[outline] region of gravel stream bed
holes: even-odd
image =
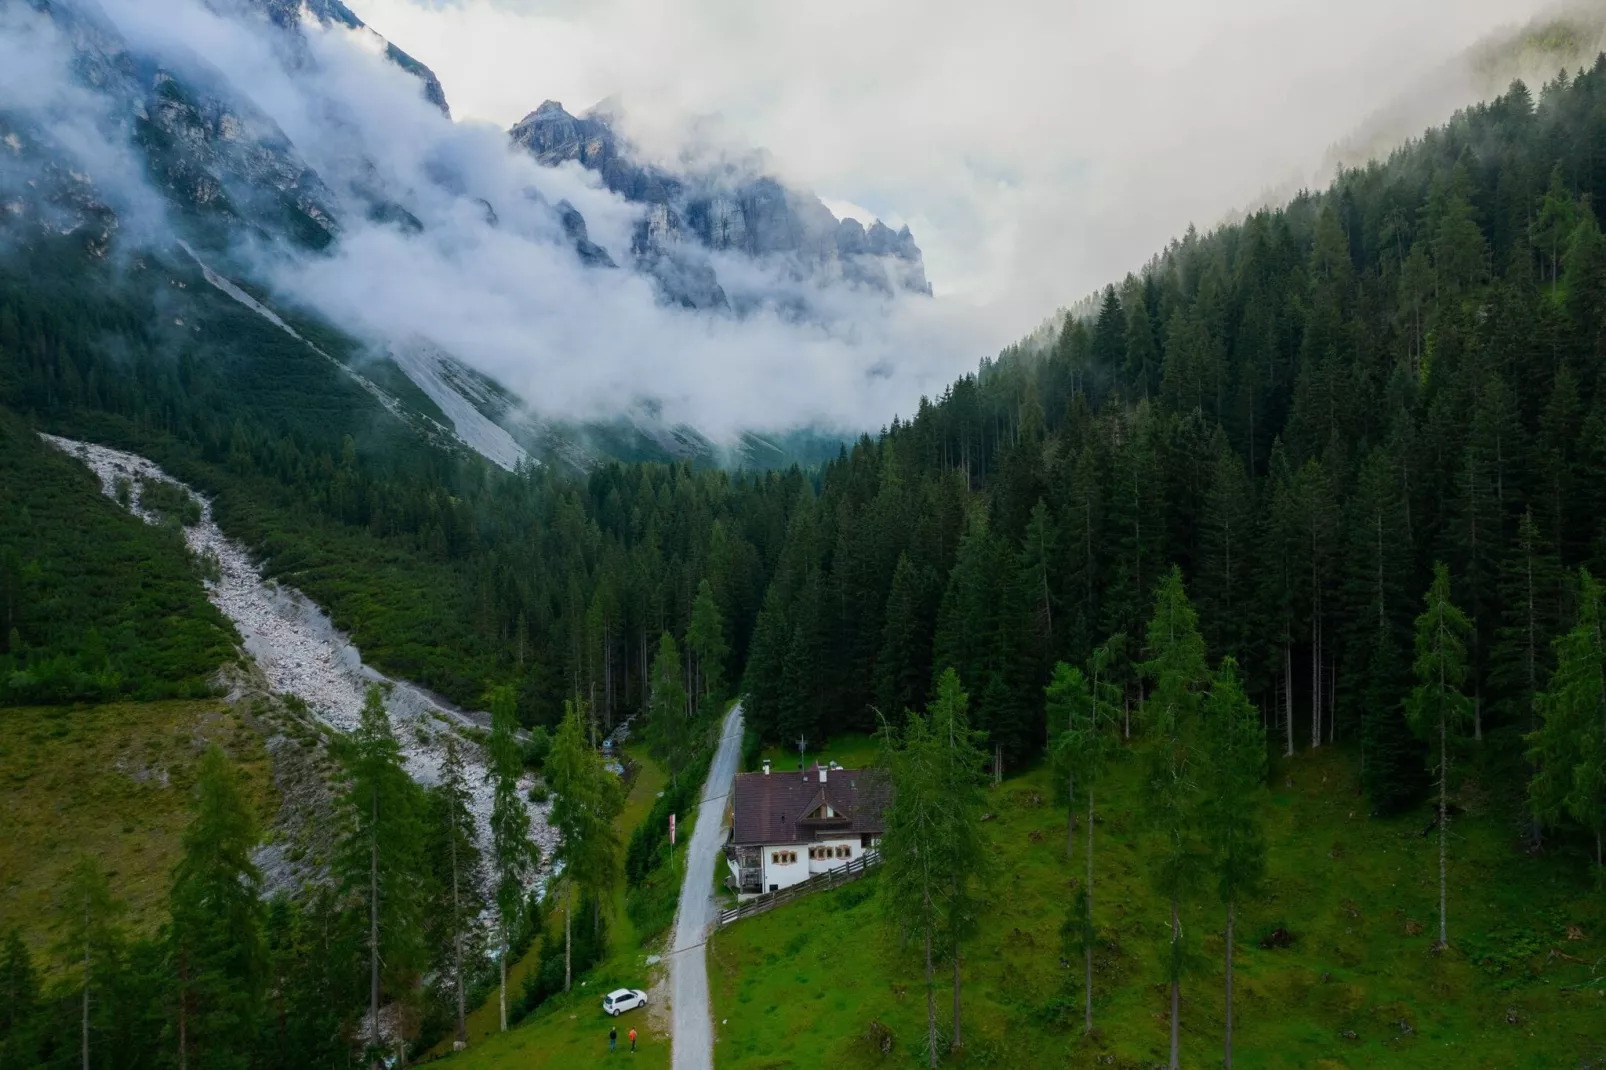
[[[119,479],[130,483],[129,509],[150,524],[161,523],[160,517],[142,508],[139,499],[140,481],[158,481],[182,487],[201,503],[201,520],[182,531],[190,552],[200,558],[216,556],[219,579],[205,581],[207,596],[233,623],[272,693],[297,696],[319,721],[340,732],[351,732],[358,724],[367,689],[376,683],[387,689],[386,706],[410,776],[422,784],[438,782],[446,733],[458,734],[468,776],[473,812],[484,858],[490,858],[489,818],[494,800],[483,748],[465,729],[480,730],[489,726],[489,715],[462,710],[410,683],[391,679],[363,663],[359,652],[317,604],[295,589],[265,578],[245,548],[224,535],[213,520],[210,500],[167,475],[155,464],[134,454],[51,435],[41,435],[46,442],[85,463],[98,476],[104,493],[116,501]],[[550,804],[529,804],[532,837],[541,847],[543,876],[559,839],[549,822]],[[532,782],[527,776],[520,789],[525,794]],[[272,863],[272,851],[261,861]],[[277,883],[269,873],[269,888]]]

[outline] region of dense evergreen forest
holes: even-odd
[[[58,241],[19,252],[0,271],[0,402],[48,429],[140,452],[215,499],[215,515],[226,532],[262,553],[270,573],[293,583],[324,605],[374,664],[467,705],[479,703],[490,685],[513,684],[524,723],[556,725],[564,697],[583,692],[609,723],[644,704],[646,675],[661,631],[684,637],[699,582],[709,580],[730,635],[738,667],[804,475],[739,475],[683,464],[605,465],[580,478],[544,465],[512,474],[441,443],[399,420],[333,363],[210,288],[192,265],[147,256],[125,270],[88,262]],[[421,410],[434,408],[391,364],[366,359],[353,342],[315,323],[296,323],[301,333]],[[17,623],[20,641],[40,660],[55,656],[59,630]]]
[[[197,697],[211,693],[210,677],[232,652],[232,628],[204,597],[191,568],[176,524],[151,527],[104,498],[93,474],[46,445],[17,418],[0,410],[0,559],[0,702],[32,703]],[[149,492],[130,486],[130,496]]]
[[[900,724],[944,685],[949,708],[965,701],[1001,773],[1040,761],[1048,736],[1044,693],[1057,663],[1100,665],[1124,730],[1140,734],[1147,688],[1200,675],[1152,672],[1160,605],[1195,620],[1209,666],[1233,657],[1220,689],[1285,752],[1337,745],[1359,750],[1369,802],[1380,813],[1418,802],[1439,759],[1412,730],[1428,722],[1420,666],[1439,655],[1419,618],[1437,613],[1464,646],[1468,729],[1443,745],[1490,773],[1531,837],[1576,838],[1598,856],[1606,731],[1591,707],[1606,661],[1594,575],[1606,575],[1606,252],[1594,206],[1606,199],[1606,59],[1533,95],[1522,85],[1330,187],[1205,235],[1191,233],[1100,298],[1095,318],[1069,320],[1049,349],[1011,349],[816,473],[734,474],[682,465],[607,465],[578,478],[543,467],[508,474],[407,427],[332,362],[218,294],[180,261],[85,262],[63,243],[34,244],[0,270],[0,380],[6,471],[63,475],[61,460],[21,445],[27,424],[142,452],[212,496],[223,530],[261,551],[272,570],[324,604],[376,665],[470,704],[494,695],[499,792],[515,781],[511,723],[563,725],[552,775],[569,768],[574,829],[608,826],[609,790],[594,785],[575,695],[606,719],[641,710],[659,750],[673,755],[709,678],[745,676],[751,725],[774,742]],[[0,952],[0,1067],[78,1063],[80,1026],[105,1065],[336,1066],[377,1032],[378,991],[441,1033],[452,993],[411,998],[459,973],[452,923],[480,907],[445,895],[465,827],[454,796],[405,781],[383,718],[373,711],[349,745],[343,852],[329,885],[263,906],[250,853],[260,834],[223,759],[208,757],[162,935],[127,940],[104,876],[88,865],[64,893],[67,921],[53,960],[83,969],[48,987],[16,936]],[[75,701],[90,692],[17,689],[45,665],[68,665],[111,695],[193,688],[226,643],[187,633],[166,683],[94,677],[112,661],[167,664],[112,607],[75,597],[66,536],[42,544],[8,479],[4,539],[9,701]],[[329,353],[405,395],[406,383],[327,327],[296,324]],[[501,942],[530,941],[541,913],[500,894]],[[386,904],[384,972],[367,910],[381,878],[401,890]],[[566,858],[601,890],[618,859]],[[512,853],[492,863],[505,893],[528,863]],[[653,861],[646,841],[630,850],[632,880]],[[360,816],[383,795],[388,832]],[[135,605],[147,625],[183,609]],[[363,860],[385,838],[384,878]]]
[[[1045,738],[1042,691],[1056,660],[1078,665],[1111,636],[1124,637],[1126,706],[1140,702],[1143,623],[1159,580],[1178,565],[1196,602],[1211,661],[1235,656],[1281,750],[1341,744],[1361,748],[1368,794],[1381,812],[1415,800],[1427,777],[1400,705],[1412,685],[1412,627],[1437,560],[1449,565],[1452,596],[1470,617],[1468,693],[1475,704],[1470,736],[1518,756],[1552,666],[1552,641],[1576,620],[1578,566],[1606,570],[1606,249],[1593,206],[1606,200],[1606,63],[1546,85],[1536,101],[1522,84],[1367,168],[1343,172],[1331,187],[1202,236],[1191,231],[1138,273],[1102,291],[1094,318],[1069,320],[1047,351],[1009,350],[826,470],[818,494],[799,507],[758,621],[747,675],[753,720],[775,739],[868,729],[924,704],[942,667],[955,666],[973,697],[973,716],[1011,769],[1040,757]]]

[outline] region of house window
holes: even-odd
[[[772,852],[772,864],[777,865],[786,865],[795,864],[797,860],[796,852],[790,851],[779,851],[777,852]]]
[[[851,857],[851,848],[847,845],[840,845],[835,848],[835,854],[837,858],[845,859]]]

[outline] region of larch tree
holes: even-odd
[[[1115,741],[1110,736],[1120,715],[1120,688],[1109,679],[1115,649],[1125,638],[1118,636],[1095,650],[1089,660],[1089,674],[1059,662],[1044,695],[1049,721],[1049,748],[1057,785],[1065,790],[1068,813],[1066,859],[1073,855],[1077,783],[1081,784],[1087,798],[1086,831],[1086,877],[1076,896],[1063,931],[1068,945],[1084,957],[1085,1031],[1092,1031],[1092,979],[1095,936],[1092,913],[1095,789]]]
[[[473,894],[477,875],[478,852],[470,807],[471,793],[467,782],[461,745],[454,732],[445,734],[444,753],[438,794],[441,804],[442,834],[446,847],[445,901],[449,914],[454,1022],[454,1049],[467,1046],[464,959],[464,935],[473,925],[479,897]],[[505,980],[501,988],[505,1005]]]
[[[514,936],[523,920],[528,901],[527,885],[539,861],[539,850],[530,838],[530,817],[518,785],[523,762],[516,734],[515,698],[511,686],[500,686],[491,692],[492,729],[488,747],[487,774],[494,784],[492,816],[490,821],[495,882],[494,889],[498,917],[499,1023],[501,1031],[507,1030],[507,959]]]
[[[1170,903],[1170,934],[1168,946],[1168,980],[1170,988],[1170,1068],[1176,1070],[1179,1064],[1180,1024],[1180,984],[1186,956],[1180,904],[1198,883],[1204,860],[1198,837],[1198,789],[1195,757],[1199,692],[1209,676],[1195,612],[1185,592],[1180,569],[1174,566],[1157,587],[1153,614],[1146,629],[1146,647],[1149,657],[1140,668],[1153,685],[1143,710],[1153,736],[1149,745],[1145,808],[1149,826],[1162,842],[1151,861],[1154,886]]]
[[[545,768],[554,796],[550,819],[562,836],[555,860],[562,864],[565,881],[565,992],[572,987],[574,887],[602,898],[618,878],[618,840],[612,822],[623,804],[617,780],[604,766],[601,756],[587,743],[582,704],[574,701],[565,703],[565,715],[554,738]]]
[[[1536,770],[1529,787],[1530,803],[1539,819],[1553,824],[1566,814],[1593,834],[1597,867],[1606,866],[1603,844],[1606,834],[1606,634],[1602,618],[1606,593],[1587,570],[1579,570],[1578,612],[1576,625],[1555,641],[1556,666],[1544,691],[1535,696],[1541,726],[1529,735],[1529,758]]]
[[[238,771],[215,744],[201,756],[189,823],[182,837],[182,853],[174,870],[170,896],[169,952],[178,983],[179,1063],[184,1067],[193,1051],[200,1066],[249,1066],[260,999],[264,990],[266,960],[261,874],[251,858],[260,840],[254,809],[240,786]]]
[[[688,758],[688,695],[681,673],[679,648],[671,634],[665,630],[660,636],[657,653],[651,665],[649,680],[648,737],[656,754],[663,760],[670,773],[672,784],[678,789],[678,776]]]
[[[692,691],[699,707],[708,697],[717,697],[724,691],[725,663],[729,655],[729,646],[725,634],[725,625],[709,581],[706,577],[699,584],[686,636],[687,647],[692,656],[694,665]]]
[[[1448,567],[1436,562],[1424,612],[1417,617],[1414,670],[1419,682],[1406,701],[1407,718],[1418,737],[1437,743],[1439,878],[1439,948],[1448,946],[1447,907],[1447,875],[1449,734],[1471,716],[1471,704],[1462,690],[1467,674],[1466,640],[1471,623],[1451,599]]]
[[[38,1064],[38,1019],[40,988],[38,975],[19,928],[13,926],[7,933],[0,955],[0,1070],[28,1070]]]
[[[985,869],[985,851],[981,836],[981,816],[984,809],[987,753],[983,748],[984,735],[971,728],[968,716],[968,697],[955,670],[948,668],[939,679],[936,698],[928,709],[929,728],[939,755],[939,788],[947,801],[943,816],[941,863],[947,878],[942,900],[945,943],[953,969],[953,1025],[949,1047],[956,1050],[963,1046],[961,1003],[961,945],[973,930],[978,909],[974,885]]]
[[[1230,1070],[1233,1062],[1234,994],[1233,960],[1236,907],[1240,900],[1257,892],[1264,877],[1266,842],[1259,811],[1265,795],[1266,743],[1261,716],[1245,695],[1235,659],[1225,656],[1212,680],[1201,720],[1205,759],[1201,813],[1204,837],[1227,916],[1225,935],[1225,1021],[1224,1064]]]
[[[369,964],[368,1060],[382,1060],[383,1045],[379,1019],[382,975],[388,971],[392,979],[406,978],[421,962],[423,892],[420,877],[426,868],[421,858],[422,830],[418,817],[418,789],[405,772],[380,689],[377,685],[369,688],[358,727],[351,739],[344,801],[349,822],[336,860],[343,890],[360,901],[367,918],[367,949]]]
[[[70,964],[75,983],[79,986],[80,1022],[79,1050],[82,1070],[90,1070],[92,1014],[96,991],[107,986],[116,971],[124,940],[120,921],[127,904],[113,896],[104,870],[92,856],[84,855],[77,860],[70,873],[62,897],[62,926],[56,949],[60,960]]]
[[[900,731],[884,723],[881,762],[890,779],[892,798],[884,813],[884,831],[879,845],[884,869],[881,901],[886,917],[903,942],[916,942],[922,947],[927,1017],[925,1048],[929,1068],[938,1066],[939,1041],[935,994],[935,949],[943,921],[942,899],[948,889],[945,859],[948,800],[945,793],[943,748],[925,716],[914,712]]]

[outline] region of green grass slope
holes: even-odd
[[[1457,793],[1464,812],[1452,826],[1448,953],[1431,953],[1436,917],[1436,838],[1423,835],[1427,809],[1390,820],[1370,819],[1357,792],[1353,755],[1328,749],[1273,763],[1268,823],[1270,872],[1266,894],[1238,911],[1235,1065],[1246,1067],[1563,1067],[1606,1058],[1606,897],[1592,882],[1582,852],[1561,848],[1536,858],[1523,852],[1512,801],[1486,798],[1473,775]],[[1095,972],[1095,1035],[1081,1036],[1081,959],[1062,966],[1060,928],[1084,867],[1085,830],[1079,821],[1075,859],[1065,860],[1065,821],[1041,769],[993,788],[986,831],[993,863],[978,933],[964,950],[964,1054],[943,1064],[980,1067],[1163,1065],[1169,1041],[1164,967],[1167,906],[1152,893],[1142,859],[1137,762],[1119,765],[1104,786],[1096,836],[1095,914],[1102,941]],[[899,947],[881,922],[878,873],[852,886],[811,897],[717,933],[710,957],[720,1070],[917,1066],[924,1034],[925,1000],[917,949]],[[1195,961],[1182,989],[1183,1066],[1221,1065],[1224,911],[1206,889],[1187,908],[1183,921]],[[894,1051],[884,1058],[864,1038],[874,1020],[891,1027]],[[943,1035],[951,1026],[951,986],[939,968],[937,999]],[[1291,947],[1262,949],[1261,939],[1280,926],[1293,935]]]
[[[643,947],[625,909],[625,887],[621,878],[609,924],[609,955],[570,993],[552,999],[505,1034],[497,1033],[498,1009],[496,994],[467,1017],[470,1047],[442,1064],[454,1070],[540,1070],[587,1066],[606,1055],[609,1026],[618,1028],[622,1050],[629,1048],[624,1036],[632,1026],[638,1030],[638,1050],[634,1064],[650,1069],[669,1067],[669,1038],[661,1007],[634,1011],[613,1020],[600,1009],[601,996],[618,987],[645,988],[660,966],[648,966],[646,960],[656,949]],[[644,746],[631,745],[625,753],[640,766],[616,823],[623,844],[631,832],[647,816],[668,778],[662,767],[649,757]],[[509,1003],[520,996],[524,980],[539,964],[542,942],[538,939],[526,956],[509,970]],[[543,923],[559,932],[564,923],[563,906],[557,905]],[[446,1055],[450,1050],[449,1040],[430,1053],[434,1056]],[[682,842],[689,842],[691,828],[682,829]]]
[[[177,859],[198,758],[209,743],[218,743],[239,764],[261,816],[272,813],[271,762],[257,733],[232,705],[216,699],[71,707],[0,708],[0,933],[18,925],[37,956],[47,953],[62,908],[57,899],[78,856],[89,853],[106,869],[113,893],[129,905],[128,923],[137,931],[150,932],[164,919],[172,863]]]

